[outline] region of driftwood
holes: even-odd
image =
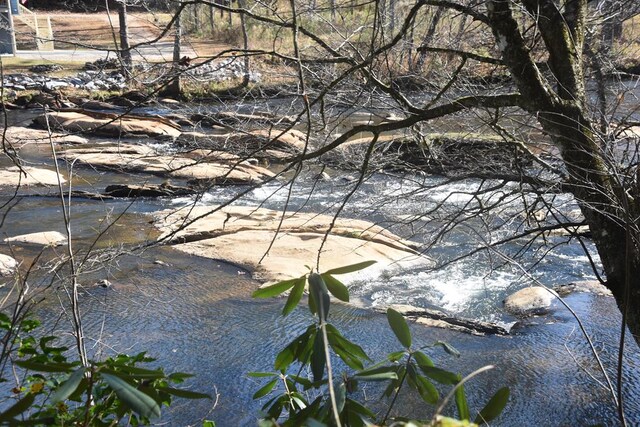
[[[406,305],[394,305],[390,307],[398,311],[406,317],[413,320],[419,321],[425,319],[434,321],[436,323],[424,322],[436,326],[447,327],[456,330],[477,335],[509,335],[509,331],[503,327],[492,323],[455,317],[437,310],[410,306]],[[386,308],[376,308],[376,311],[386,312]]]
[[[156,197],[179,196],[184,196],[196,193],[195,189],[189,187],[177,186],[165,183],[158,185],[147,184],[145,185],[135,185],[119,184],[106,186],[105,194],[111,197],[119,198],[124,197],[130,197],[134,198],[141,197]]]

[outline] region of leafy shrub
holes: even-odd
[[[345,338],[334,325],[328,323],[331,300],[330,295],[342,301],[349,302],[349,290],[334,276],[361,270],[374,262],[364,262],[318,274],[313,272],[295,279],[283,281],[256,291],[253,297],[266,298],[290,291],[282,312],[285,317],[298,305],[308,284],[308,307],[317,320],[276,355],[273,372],[252,372],[249,376],[267,379],[266,383],[252,395],[256,399],[269,398],[263,407],[263,417],[259,426],[307,426],[340,425],[357,427],[371,425],[408,425],[461,426],[481,424],[495,419],[506,406],[509,395],[508,387],[498,390],[471,423],[471,415],[463,383],[474,375],[489,368],[482,368],[464,379],[459,375],[437,367],[424,351],[428,346],[415,346],[410,330],[402,314],[392,309],[387,310],[388,323],[403,349],[388,354],[385,360],[374,364],[361,347]],[[432,419],[411,421],[411,417],[392,416],[392,411],[402,389],[407,386],[425,402],[436,407]],[[383,397],[391,399],[386,413],[379,415],[357,399],[356,393],[360,384],[371,382],[386,384]],[[332,371],[331,354],[338,357],[353,371],[336,377]],[[443,416],[442,411],[449,399],[455,399],[458,419]],[[454,356],[460,356],[456,349],[444,342],[437,342],[430,347],[438,346]],[[452,388],[443,399],[434,382]]]
[[[160,417],[160,406],[169,406],[174,397],[193,399],[210,398],[206,394],[175,388],[170,385],[182,382],[191,375],[183,373],[166,374],[162,368],[150,369],[138,366],[155,361],[143,352],[133,356],[121,354],[102,361],[90,361],[87,367],[76,361],[70,361],[67,355],[69,348],[55,345],[56,337],[48,336],[38,339],[31,333],[40,325],[39,321],[27,318],[16,324],[6,315],[0,312],[0,330],[4,330],[4,347],[3,356],[17,357],[13,364],[23,370],[21,385],[13,389],[13,401],[0,414],[0,425],[48,425],[113,426],[124,420],[133,426],[150,424],[151,420]],[[7,378],[0,378],[0,382],[7,382]]]

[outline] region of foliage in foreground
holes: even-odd
[[[403,425],[466,426],[485,423],[497,418],[506,405],[509,397],[509,388],[499,389],[479,413],[472,418],[464,387],[465,378],[436,366],[423,349],[440,345],[449,354],[460,356],[456,349],[444,342],[437,342],[431,346],[415,346],[410,330],[402,314],[390,308],[387,312],[388,324],[404,349],[388,354],[385,360],[375,364],[360,346],[346,339],[333,324],[328,323],[330,308],[330,294],[342,301],[349,302],[349,289],[334,276],[357,271],[374,263],[365,262],[320,273],[311,273],[295,279],[283,281],[256,291],[253,297],[266,298],[290,292],[282,312],[285,317],[299,304],[307,284],[309,292],[308,307],[317,320],[279,352],[274,362],[274,372],[253,372],[250,376],[268,380],[254,395],[254,399],[269,398],[263,407],[263,418],[260,422],[260,427],[277,426],[307,426],[340,425],[357,427],[372,425]],[[412,421],[411,417],[393,416],[392,412],[402,389],[407,387],[425,402],[436,407],[431,420],[418,420]],[[386,411],[380,415],[368,406],[358,391],[360,383],[382,383],[383,397],[391,399]],[[331,366],[332,353],[353,371],[343,373],[336,378]],[[452,398],[456,401],[457,419],[443,416],[442,411]],[[443,398],[434,382],[452,388]]]
[[[160,416],[160,408],[171,404],[173,397],[192,399],[210,398],[206,394],[175,388],[170,384],[179,384],[192,375],[181,373],[166,374],[161,368],[153,369],[143,368],[138,365],[155,361],[143,352],[133,356],[121,354],[99,362],[90,361],[88,366],[82,366],[79,361],[70,361],[66,354],[70,348],[55,345],[56,337],[46,336],[38,339],[32,333],[41,323],[33,319],[25,319],[17,324],[4,314],[0,312],[0,330],[4,332],[3,340],[4,348],[3,356],[20,358],[12,363],[23,370],[18,386],[12,390],[13,395],[11,403],[5,402],[0,417],[0,425],[43,425],[112,426],[124,421],[133,426],[150,424],[151,420]],[[1,377],[0,382],[7,382],[7,378]]]

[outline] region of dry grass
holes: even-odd
[[[16,57],[1,57],[0,60],[5,74],[14,73],[24,73],[29,71],[29,68],[35,65],[46,64],[55,64],[63,66],[63,70],[50,73],[48,74],[52,76],[64,76],[76,73],[82,70],[85,62],[81,61],[49,61],[41,59],[27,59]]]

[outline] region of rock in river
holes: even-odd
[[[144,135],[155,137],[166,135],[177,137],[181,134],[180,130],[169,121],[157,118],[101,113],[92,112],[91,115],[74,111],[49,112],[34,119],[34,123],[39,126],[45,128],[49,126],[53,129],[91,133],[104,136],[119,137],[129,135]]]
[[[273,176],[271,172],[264,168],[244,163],[231,163],[225,158],[218,162],[214,156],[199,157],[191,153],[188,157],[179,153],[173,155],[157,154],[149,146],[130,144],[121,144],[114,146],[103,146],[87,148],[68,149],[60,155],[68,161],[91,166],[100,169],[112,170],[121,172],[146,173],[166,177],[188,179],[193,184],[241,184],[260,183]]]
[[[227,207],[220,209],[205,206],[197,207],[190,206],[174,212],[162,212],[157,215],[155,224],[176,248],[188,253],[232,263],[251,271],[255,279],[264,282],[272,282],[301,276],[309,271],[307,266],[315,266],[319,250],[332,221],[332,216],[310,213],[288,213],[283,217],[283,212],[253,207]],[[386,230],[367,221],[339,218],[326,239],[320,258],[320,271],[370,260],[378,261],[375,265],[353,275],[341,275],[340,279],[346,281],[355,277],[361,277],[387,269],[432,265],[432,260],[416,252],[415,245],[402,239]],[[199,218],[185,227],[180,229],[186,220]]]
[[[534,287],[524,288],[508,296],[504,301],[504,306],[506,311],[516,316],[526,316],[542,314],[548,313],[555,298],[552,292],[541,286],[536,286]]]
[[[0,186],[8,186],[15,187],[19,185],[24,186],[45,185],[43,186],[58,185],[58,182],[64,183],[66,180],[55,171],[39,168],[24,166],[20,168],[17,166],[13,166],[5,169],[0,169]]]
[[[29,144],[43,144],[50,145],[51,142],[58,144],[83,144],[87,142],[87,139],[77,135],[72,135],[56,132],[49,132],[43,129],[36,129],[17,126],[9,126],[7,130],[5,137],[7,141],[16,149]]]
[[[64,244],[67,240],[66,236],[59,232],[55,231],[47,231],[43,232],[38,232],[11,237],[3,239],[5,243],[23,243],[40,245],[45,246],[58,246]]]
[[[575,292],[587,293],[591,293],[602,296],[610,296],[612,295],[611,291],[598,281],[596,280],[592,280],[588,281],[583,281],[573,282],[568,284],[560,285],[553,288],[561,297],[563,297]]]
[[[18,263],[15,259],[8,255],[0,254],[0,276],[10,276],[16,271]]]

